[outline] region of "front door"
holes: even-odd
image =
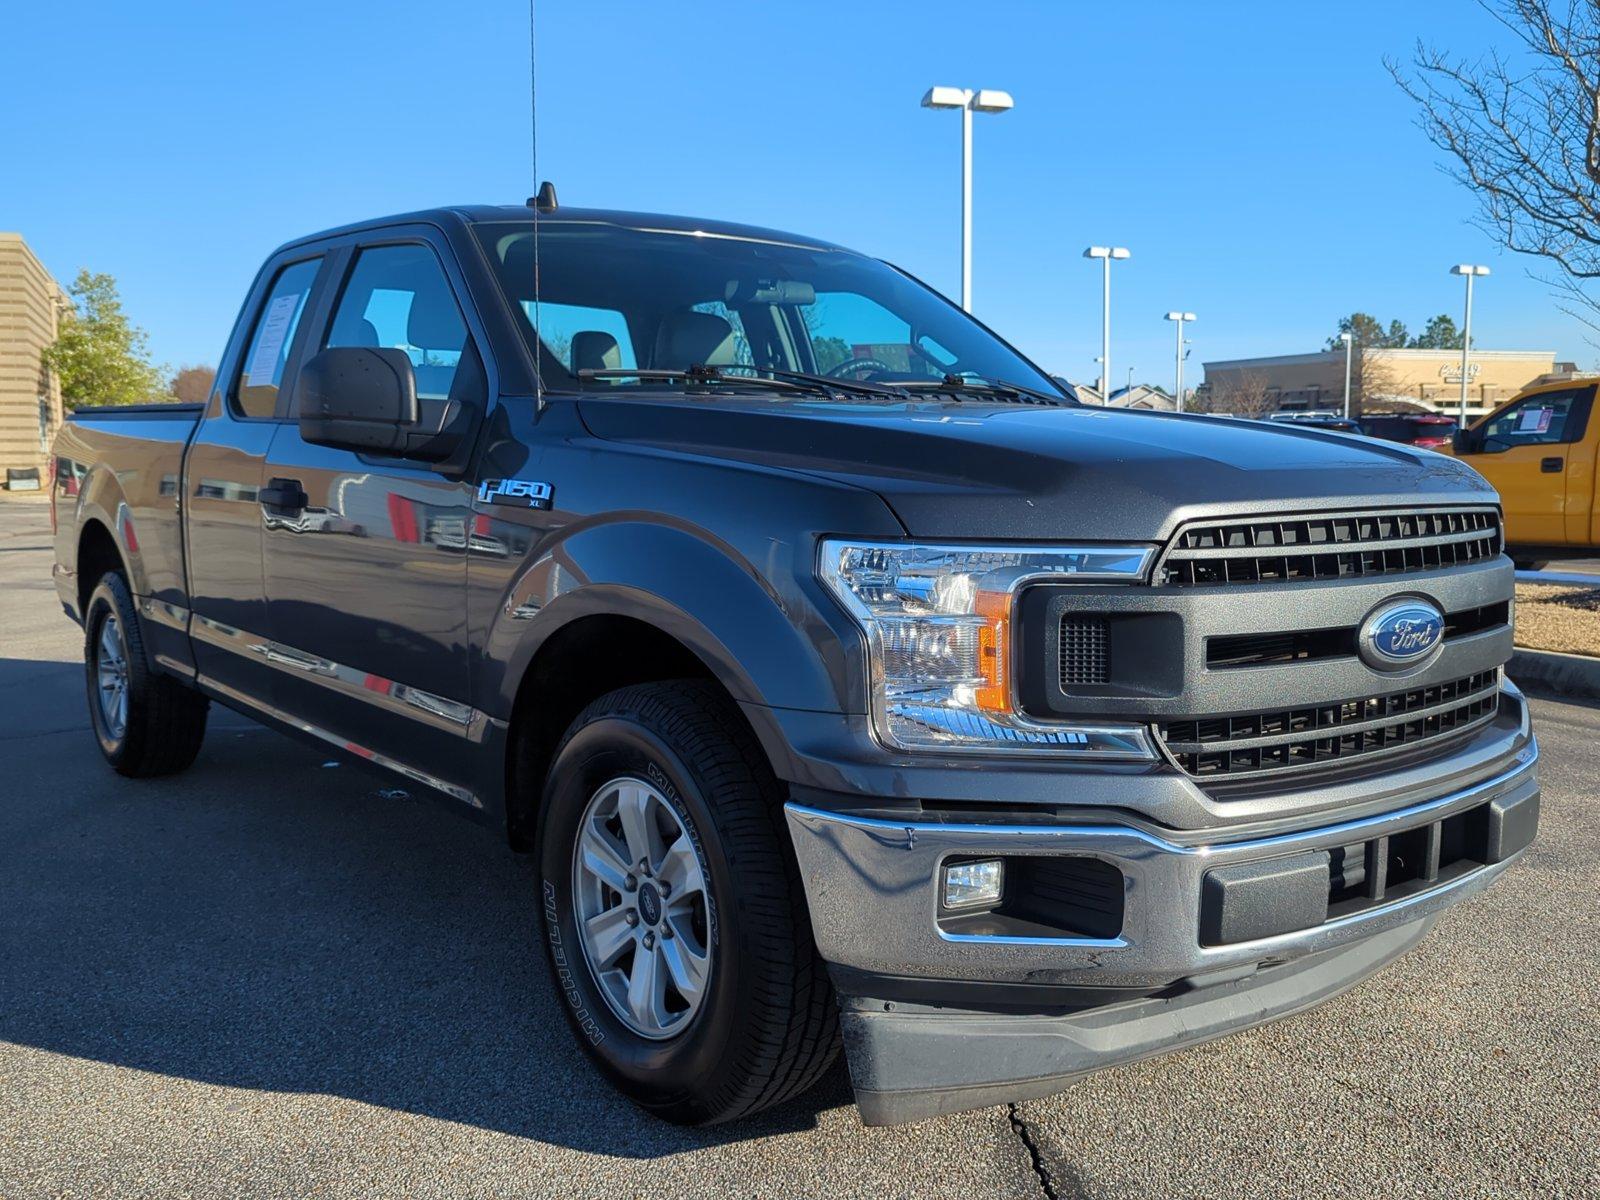
[[[184,491],[187,571],[193,619],[190,626],[193,651],[201,678],[223,694],[255,704],[269,704],[274,676],[260,652],[269,630],[262,575],[262,509],[260,496],[265,459],[278,426],[280,388],[292,374],[302,323],[322,261],[316,256],[280,266],[266,288],[253,294],[247,337],[223,365],[224,374],[185,458]]]
[[[1511,403],[1474,429],[1476,449],[1460,456],[1488,479],[1500,494],[1506,519],[1506,540],[1511,546],[1558,545],[1568,542],[1569,473],[1573,475],[1573,501],[1587,496],[1588,467],[1580,454],[1595,387],[1589,386],[1536,393]]]
[[[469,704],[466,566],[472,531],[472,490],[465,478],[447,476],[425,463],[308,444],[292,421],[279,428],[263,473],[276,501],[264,520],[263,568],[280,708],[324,737],[472,803],[466,740],[483,736],[482,720]],[[423,420],[435,421],[453,406],[484,406],[485,376],[453,290],[432,247],[417,241],[359,248],[317,348],[376,345],[404,349],[413,363]]]

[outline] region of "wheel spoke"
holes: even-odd
[[[610,966],[634,939],[634,927],[626,922],[627,907],[619,905],[588,919],[584,924],[596,965],[602,968]]]
[[[669,885],[674,902],[680,896],[704,891],[704,882],[699,860],[692,843],[687,833],[680,833],[678,837],[666,851],[661,860],[657,873],[660,879]]]
[[[125,668],[124,657],[122,653],[119,627],[117,621],[108,618],[102,625],[99,643],[99,659],[101,664],[115,674],[121,674]]]
[[[673,986],[688,1005],[693,1008],[704,990],[709,961],[709,956],[689,945],[681,935],[662,940],[660,947]]]
[[[590,821],[585,823],[581,844],[582,866],[591,874],[595,876],[619,893],[626,892],[626,882],[631,866],[610,835]]]
[[[663,1000],[663,980],[659,962],[659,950],[646,950],[641,944],[634,957],[627,993],[627,1005],[635,1020],[645,1027],[659,1029],[666,1024]]]
[[[660,858],[660,839],[650,807],[654,801],[650,790],[636,783],[624,782],[619,788],[617,812],[632,863],[636,865],[646,859],[653,868]]]

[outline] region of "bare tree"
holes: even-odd
[[[1419,105],[1421,128],[1447,158],[1447,172],[1474,191],[1480,204],[1479,224],[1511,250],[1544,258],[1558,270],[1548,281],[1565,299],[1564,309],[1600,332],[1600,300],[1587,289],[1600,276],[1600,3],[1589,0],[1479,0],[1513,34],[1521,47],[1514,57],[1493,51],[1478,59],[1457,59],[1419,42],[1408,70],[1391,60],[1386,64],[1399,84]]]
[[[1381,350],[1357,350],[1352,359],[1350,413],[1355,418],[1372,407],[1385,407],[1398,394],[1399,382]],[[1342,403],[1342,391],[1336,398]]]
[[[1193,410],[1217,414],[1225,413],[1247,418],[1262,418],[1278,408],[1277,394],[1270,390],[1265,378],[1258,374],[1246,371],[1235,377],[1229,376],[1219,383],[1204,388],[1204,396],[1198,391],[1189,407]]]

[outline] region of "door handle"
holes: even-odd
[[[1540,464],[1540,470],[1544,473],[1558,473],[1564,468],[1564,460],[1561,456],[1544,457]]]
[[[299,480],[280,478],[272,478],[265,487],[259,488],[258,499],[264,508],[285,511],[300,511],[306,507],[309,500]]]

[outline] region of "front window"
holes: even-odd
[[[1502,452],[1519,446],[1557,444],[1576,441],[1582,436],[1590,389],[1585,388],[1534,395],[1509,407],[1489,419],[1483,427],[1483,447],[1487,452]]]
[[[763,370],[808,373],[883,384],[938,383],[951,376],[1061,393],[1053,382],[943,298],[884,263],[847,251],[720,234],[634,229],[597,221],[541,219],[537,250],[538,303],[534,302],[535,248],[531,222],[484,223],[475,227],[514,311],[521,312],[547,388],[574,388],[579,371],[719,369],[730,374]],[[585,387],[637,388],[639,378],[584,379]]]

